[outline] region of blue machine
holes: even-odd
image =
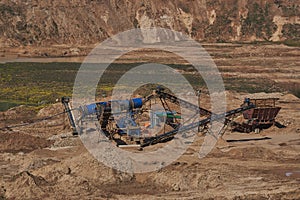
[[[81,106],[81,112],[83,116],[97,114],[98,116],[103,115],[97,119],[101,118],[102,128],[106,129],[106,125],[110,122],[110,117],[114,118],[116,124],[118,135],[127,135],[133,137],[138,137],[142,134],[140,128],[134,120],[134,114],[136,109],[142,108],[143,104],[143,98],[134,98],[127,100],[113,100],[105,102],[100,102],[87,105]]]
[[[107,106],[108,103],[106,102],[98,102],[100,103],[95,103],[83,106],[81,106],[81,109],[84,115],[91,115],[96,113],[97,104],[104,105],[102,106]]]
[[[205,126],[213,121],[225,119],[229,122],[231,121],[228,117],[238,114],[256,107],[250,101],[250,99],[245,99],[244,105],[237,109],[231,110],[221,114],[214,114],[207,110],[170,94],[166,93],[160,88],[158,88],[155,93],[143,98],[134,98],[127,100],[113,100],[105,102],[99,102],[81,106],[79,109],[81,116],[80,120],[83,120],[85,116],[96,115],[100,125],[96,127],[101,129],[103,134],[108,138],[115,141],[117,145],[132,144],[140,144],[140,148],[172,139],[178,132],[183,132],[191,130],[195,128]],[[167,100],[175,104],[195,112],[195,116],[198,115],[197,111],[198,109],[200,113],[208,117],[204,119],[186,124],[188,125],[182,123],[182,116],[169,108]],[[68,114],[73,131],[73,134],[78,134],[76,125],[72,111],[70,108],[68,98],[62,98],[62,102],[65,106],[65,110]],[[162,134],[153,136],[148,127],[152,128],[165,124],[172,128],[173,130],[165,132],[164,129]],[[164,108],[163,110],[151,110],[151,99],[155,99],[159,98]],[[142,114],[146,111],[150,111],[150,123],[144,120],[145,116]],[[95,118],[87,117],[86,120],[95,120]],[[145,126],[139,126],[138,123],[145,124]],[[78,130],[81,131],[80,122]],[[150,107],[146,103],[150,101]],[[222,134],[221,132],[217,134]]]
[[[134,99],[126,100],[114,100],[106,102],[100,102],[87,105],[83,106],[81,106],[81,109],[84,115],[91,115],[96,113],[97,112],[96,107],[97,109],[97,105],[103,106],[104,108],[111,109],[112,106],[114,110],[114,112],[119,111],[119,112],[127,110],[128,111],[134,109],[141,108],[143,105],[143,98],[132,98]]]
[[[128,136],[135,137],[139,137],[141,135],[141,131],[139,126],[138,125],[133,119],[133,118],[131,111],[128,115],[127,113],[126,116],[122,117],[118,120],[117,121],[117,126],[120,128],[119,133],[120,135],[127,134]]]

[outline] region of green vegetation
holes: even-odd
[[[264,7],[260,6],[258,3],[254,3],[249,7],[249,11],[248,15],[246,19],[242,19],[242,30],[241,30],[243,35],[254,35],[260,38],[265,38],[263,39],[268,40],[272,35],[272,34],[277,28],[273,21],[272,17],[269,14],[270,6],[267,2]]]
[[[282,31],[283,37],[289,38],[291,40],[295,40],[300,39],[300,25],[298,24],[285,24],[284,26],[283,24],[283,29]]]
[[[2,103],[2,110],[5,106],[9,107],[14,104],[18,105],[21,104],[38,105],[42,104],[53,103],[58,98],[65,95],[71,95],[72,88],[76,73],[80,65],[76,63],[7,63],[5,64],[0,64],[0,84],[1,88],[0,95],[0,101],[5,103]]]
[[[225,14],[220,15],[216,15],[216,19],[214,23],[208,26],[204,31],[205,34],[205,38],[211,38],[209,37],[215,38],[216,42],[220,43],[224,43],[229,40],[229,36],[223,33],[229,33],[229,35],[232,35],[233,31],[232,26],[231,28],[232,19],[237,18],[236,13],[238,13],[238,8],[235,6],[231,8],[226,8],[223,3],[221,6],[222,6],[221,11],[227,11],[223,13]],[[203,27],[199,27],[200,29]]]
[[[80,63],[7,63],[5,64],[0,64],[0,110],[5,110],[14,106],[23,104],[27,105],[42,106],[54,102],[64,96],[72,96],[73,85]],[[288,89],[300,98],[300,88],[295,86],[292,87],[288,86],[285,89],[283,86],[280,88],[271,81],[258,79],[251,79],[233,78],[229,77],[224,79],[225,86],[227,90],[233,90],[241,92],[271,92]],[[114,86],[123,74],[127,71],[141,64],[142,63],[136,63],[134,64],[116,64],[110,65],[101,78],[96,93],[97,96],[108,95],[110,94]],[[204,81],[199,74],[195,73],[194,67],[183,65],[168,65],[171,67],[184,72],[183,74],[186,78],[196,90],[200,89],[205,90],[206,86]],[[145,91],[150,92],[156,87],[150,84],[136,91],[142,95],[146,95]]]
[[[298,15],[300,11],[300,7],[298,3],[298,6],[297,4],[293,4],[288,6],[282,5],[281,4],[283,15],[287,17],[296,16]]]
[[[285,45],[299,47],[300,45],[300,25],[298,24],[285,24],[283,27],[283,32],[282,30],[283,36],[283,37],[288,38],[290,39],[288,39],[283,42]]]

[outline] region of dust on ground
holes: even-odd
[[[127,174],[107,167],[95,159],[85,148],[78,137],[73,137],[66,116],[61,116],[29,126],[0,131],[0,160],[1,166],[0,170],[1,178],[0,182],[1,188],[0,193],[3,198],[12,199],[52,199],[56,198],[63,199],[283,199],[300,199],[299,187],[300,181],[300,118],[299,111],[300,99],[288,93],[278,93],[268,94],[260,93],[249,95],[262,97],[268,95],[279,96],[278,106],[282,107],[277,119],[279,123],[284,124],[287,128],[279,128],[275,126],[264,130],[257,134],[252,133],[248,134],[232,132],[228,130],[212,151],[203,159],[198,159],[198,153],[204,137],[199,135],[182,156],[170,165],[158,171],[142,174]],[[33,113],[27,106],[15,107],[1,114],[1,120],[10,119],[7,125],[17,123],[26,119],[25,112],[28,118],[36,119],[54,114],[63,111],[63,105],[55,104]],[[246,94],[242,94],[234,92],[226,92],[227,102],[233,107],[238,107]],[[209,97],[203,96],[202,106],[205,107]]]
[[[287,92],[283,92],[267,94],[263,93],[250,94],[226,91],[227,103],[227,110],[239,107],[245,97],[252,97],[256,98],[273,97],[279,98],[278,105],[282,107],[277,117],[278,123],[287,127],[283,128],[273,126],[256,134],[252,133],[248,134],[232,132],[228,129],[212,151],[203,159],[198,158],[199,149],[203,141],[203,136],[199,135],[183,155],[170,165],[158,171],[144,174],[130,174],[122,173],[107,167],[92,157],[82,144],[78,137],[73,137],[66,114],[25,127],[19,127],[0,131],[0,186],[0,198],[15,199],[53,199],[59,197],[59,199],[284,199],[300,199],[300,106],[300,99]],[[253,79],[268,79],[282,85],[286,84],[286,89],[299,85],[300,78],[299,63],[299,47],[289,47],[282,45],[205,44],[205,48],[212,56],[216,64],[222,71],[222,77]],[[0,113],[0,123],[1,127],[14,124],[25,123],[63,111],[63,105],[55,104],[38,111],[30,107],[22,106]],[[186,62],[165,52],[144,50],[123,56],[117,61],[121,63],[153,61],[156,57],[164,57],[163,63],[182,63]],[[23,60],[22,54],[17,53],[18,57],[1,57],[0,61],[35,61],[39,62],[68,61],[73,62],[73,57],[61,58],[30,58]],[[202,94],[200,105],[210,110],[210,101],[208,95]],[[80,61],[84,57],[76,57]]]

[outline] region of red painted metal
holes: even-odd
[[[253,131],[258,128],[258,129],[262,129],[266,127],[268,127],[274,124],[275,122],[276,117],[279,112],[281,108],[276,106],[276,102],[279,98],[269,98],[265,99],[251,99],[250,102],[251,103],[255,105],[255,108],[250,109],[243,112],[244,122],[242,123],[235,123],[237,122],[232,123],[234,128],[233,130],[236,130],[242,132],[249,132]]]

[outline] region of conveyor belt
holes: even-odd
[[[199,110],[199,113],[202,115],[208,116],[212,115],[212,112],[209,111],[196,105],[195,105],[184,100],[172,95],[159,90],[156,91],[159,96],[159,98],[163,99],[167,99],[171,101],[171,102],[179,105],[188,109],[195,111]]]
[[[181,132],[185,132],[197,127],[211,123],[209,122],[220,120],[235,114],[243,112],[243,111],[251,109],[255,107],[254,105],[248,105],[248,106],[237,108],[239,109],[235,109],[222,114],[216,115],[215,114],[210,117],[207,118],[181,127],[168,132],[158,136],[150,138],[145,139],[144,143],[140,146],[143,147],[148,146],[159,142],[165,140],[166,140],[175,135],[180,131]]]

